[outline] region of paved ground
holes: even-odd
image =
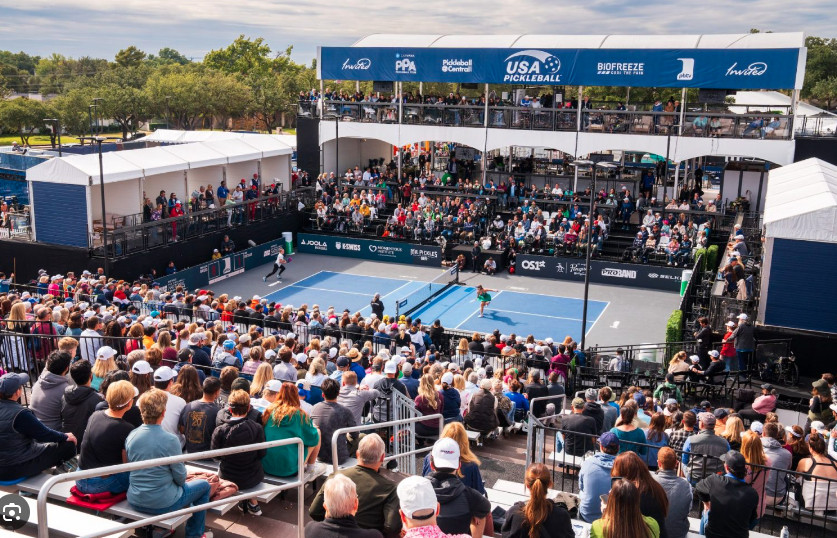
[[[679,305],[679,294],[614,286],[590,285],[590,300],[609,303],[588,333],[588,345],[607,346],[625,344],[656,343],[663,342],[665,337],[665,323],[669,315]],[[282,283],[262,281],[262,276],[269,271],[270,265],[218,283],[212,287],[217,292],[249,297],[256,294],[264,296],[305,279],[320,271],[344,272],[362,276],[395,278],[406,281],[430,281],[442,271],[436,268],[365,261],[338,257],[307,254],[296,254],[287,266]],[[479,284],[507,292],[519,292],[532,295],[519,295],[503,309],[547,315],[561,315],[550,311],[555,306],[552,300],[548,306],[538,300],[538,295],[583,299],[583,284],[519,276],[506,273],[491,277],[466,271],[460,275],[460,280],[468,286]],[[318,303],[321,307],[331,305],[343,309],[331,293],[324,290]],[[557,334],[548,335],[556,339],[563,339],[562,328],[556,327]],[[394,314],[394,306],[388,304],[385,313]]]

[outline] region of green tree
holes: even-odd
[[[148,55],[146,62],[154,66],[171,65],[171,64],[184,65],[191,63],[189,59],[176,50],[171,48],[166,47],[159,50],[156,56],[152,54]]]
[[[141,64],[146,57],[146,53],[133,46],[129,46],[128,48],[120,50],[115,57],[115,61],[119,66],[126,67],[135,67]]]
[[[807,60],[804,83],[802,90],[802,98],[813,97],[813,89],[819,82],[833,76],[837,71],[837,39],[830,39],[815,37],[806,37],[807,56]]]
[[[101,98],[102,115],[118,122],[122,130],[123,139],[127,139],[129,133],[135,133],[141,121],[145,119],[148,111],[147,98],[147,93],[142,90],[129,86],[124,86],[116,84],[108,84],[97,88],[97,96]]]
[[[265,44],[263,38],[250,39],[241,34],[234,42],[224,49],[210,51],[205,57],[203,62],[205,66],[230,74],[253,75],[259,76],[271,71],[274,64],[273,60],[270,56],[271,50],[269,46]]]
[[[0,126],[19,135],[24,146],[29,146],[29,139],[35,130],[48,131],[47,126],[43,120],[53,115],[54,110],[48,105],[40,101],[21,97],[0,102]]]
[[[832,107],[832,102],[837,100],[837,76],[831,76],[828,78],[819,80],[811,90],[811,97],[826,104],[826,109],[830,110]]]
[[[74,88],[55,98],[49,103],[56,109],[56,117],[60,119],[62,129],[70,133],[77,135],[85,135],[90,129],[88,110],[93,95],[89,88]]]

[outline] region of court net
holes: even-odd
[[[396,316],[404,315],[408,315],[429,303],[436,297],[443,293],[453,286],[458,284],[458,266],[454,265],[451,269],[447,269],[431,281],[397,301],[396,308]]]

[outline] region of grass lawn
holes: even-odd
[[[34,135],[29,138],[29,144],[33,146],[50,146],[50,137],[47,135]],[[22,144],[20,136],[16,135],[0,135],[0,146],[10,146],[14,142],[18,142],[18,144]],[[72,143],[74,144],[79,142],[77,138],[67,135],[62,134],[61,141],[63,145]]]

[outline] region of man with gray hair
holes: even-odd
[[[327,516],[325,492],[326,486],[334,476],[341,475],[347,477],[355,484],[359,506],[355,516],[356,524],[362,529],[378,529],[386,536],[397,536],[401,530],[401,523],[398,498],[396,492],[396,484],[381,475],[379,471],[385,456],[385,444],[379,435],[374,433],[365,436],[360,442],[356,455],[359,464],[333,474],[313,499],[308,514],[316,521],[323,521]]]
[[[343,475],[337,474],[330,479],[323,485],[323,506],[325,510],[325,517],[323,521],[311,523],[305,527],[305,538],[327,538],[335,536],[361,538],[379,538],[383,535],[376,529],[363,529],[359,527],[354,517],[358,510],[359,504],[355,482]]]

